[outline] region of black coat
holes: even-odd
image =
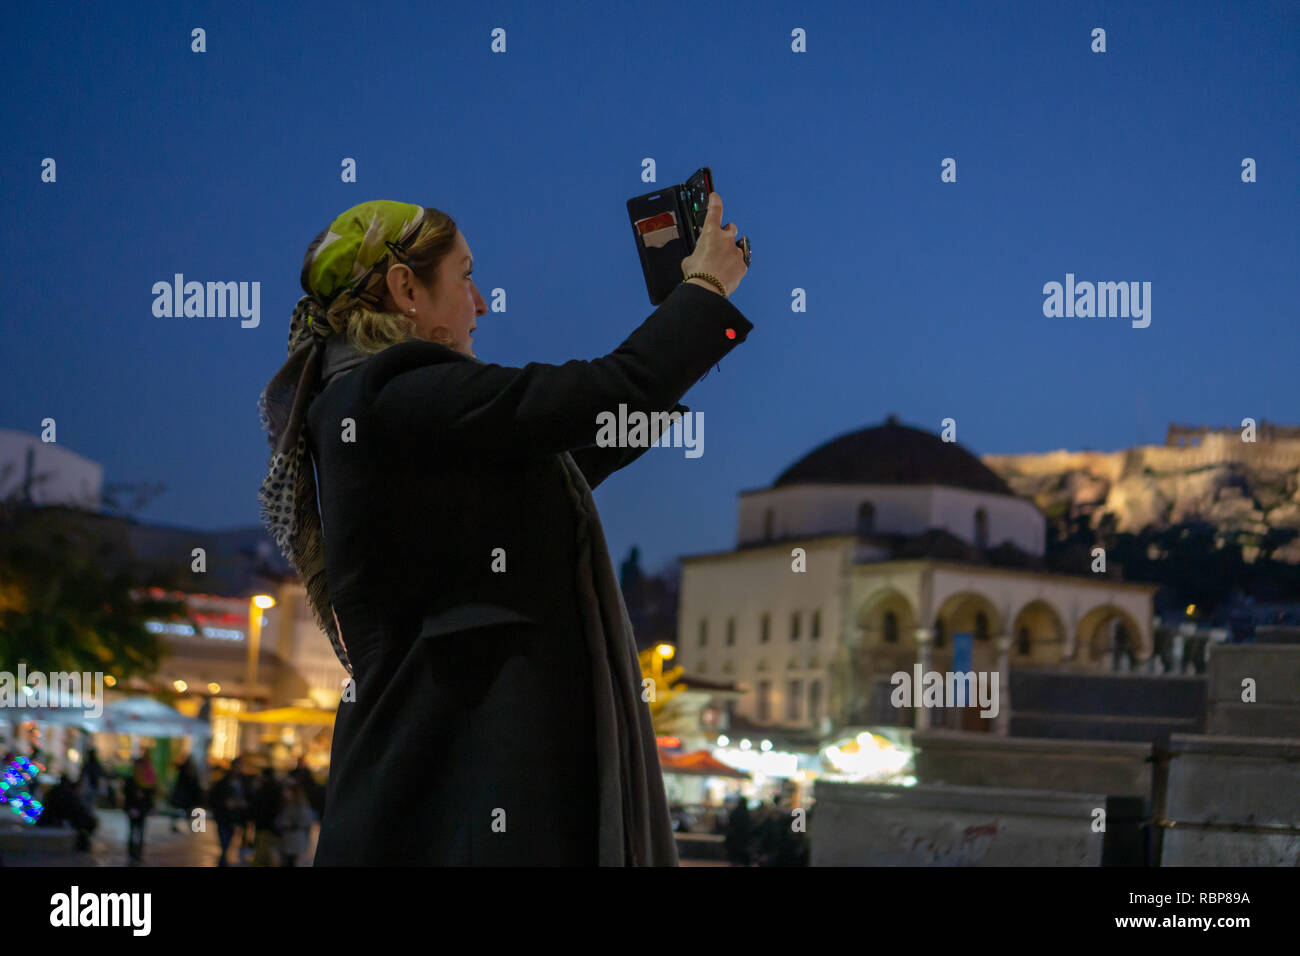
[[[355,676],[337,715],[316,865],[396,864],[587,865],[596,863],[597,797],[592,666],[582,634],[575,588],[577,528],[559,453],[569,450],[592,488],[646,449],[595,447],[598,412],[672,410],[685,392],[745,337],[753,326],[725,297],[685,282],[609,356],[512,368],[478,361],[441,345],[415,340],[393,346],[331,379],[308,410],[307,431],[317,473],[330,595]]]

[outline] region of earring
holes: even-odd
[[[416,308],[412,308],[408,310],[411,314],[414,314],[416,312]]]

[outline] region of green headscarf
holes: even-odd
[[[350,675],[352,670],[329,599],[315,482],[303,426],[307,408],[320,385],[324,343],[333,331],[324,314],[336,297],[347,291],[373,309],[382,309],[382,288],[390,255],[401,260],[410,241],[417,235],[425,213],[423,206],[381,200],[362,203],[342,213],[309,244],[299,280],[306,294],[297,303],[289,327],[288,360],[273,377],[259,399],[259,414],[273,452],[259,494],[262,522],[305,585],[318,624],[327,635],[341,663]]]

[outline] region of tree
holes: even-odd
[[[647,687],[645,680],[653,682],[654,692],[648,703],[656,732],[660,734],[660,726],[667,716],[664,706],[684,689],[676,686],[684,672],[684,668],[680,666],[665,670],[660,666],[656,667],[654,647],[638,653],[642,677],[642,688]]]
[[[0,502],[0,664],[10,669],[23,662],[34,671],[110,672],[119,679],[155,673],[163,653],[163,642],[144,625],[151,620],[189,619],[185,603],[156,597],[144,589],[148,585],[177,588],[175,578],[153,574],[137,562],[117,520],[65,506],[36,506],[16,495]]]

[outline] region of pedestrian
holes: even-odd
[[[237,828],[243,824],[248,800],[247,783],[242,771],[242,759],[235,756],[226,774],[212,785],[209,795],[209,807],[216,822],[221,852],[217,866],[228,866],[227,854]]]
[[[734,806],[728,815],[724,843],[728,861],[734,865],[749,866],[752,859],[753,822],[748,808],[747,801],[742,795],[737,795]]]
[[[312,809],[302,788],[296,782],[291,782],[284,789],[284,805],[279,814],[276,821],[279,836],[279,849],[282,866],[291,867],[296,865],[297,859],[307,848],[310,838],[311,827],[314,821]]]
[[[74,784],[68,774],[64,773],[56,784],[50,787],[42,796],[43,810],[36,822],[36,827],[48,827],[61,828],[66,825],[72,827],[77,834],[76,849],[83,852],[90,850],[90,838],[97,825],[97,818],[86,809],[80,792],[84,785],[81,780]]]
[[[100,794],[100,783],[105,775],[103,766],[99,759],[96,748],[92,745],[86,749],[81,775],[86,784],[86,797],[89,803],[88,809],[93,812],[98,805]]]
[[[595,360],[510,367],[479,360],[470,335],[489,308],[472,279],[473,253],[454,219],[436,209],[392,201],[368,201],[343,212],[309,246],[300,276],[303,292],[289,324],[289,359],[268,384],[259,406],[273,452],[259,495],[262,521],[307,587],[310,606],[350,678],[338,707],[316,865],[677,865],[677,856],[649,708],[642,700],[636,648],[591,490],[648,449],[643,424],[619,430],[624,440],[608,441],[607,416],[628,409],[661,425],[692,386],[745,339],[753,324],[728,300],[748,268],[713,192],[698,245],[682,265],[683,280],[613,353]]]
[[[278,841],[277,819],[283,807],[283,790],[271,766],[263,768],[260,782],[251,802],[250,815],[255,829],[253,866],[274,866],[273,853]]]
[[[157,776],[152,764],[150,750],[146,747],[132,764],[124,780],[125,790],[123,807],[129,823],[128,850],[130,862],[134,865],[142,864],[145,833],[148,814],[153,808],[157,785]]]
[[[315,819],[319,821],[321,808],[319,794],[323,794],[323,790],[316,781],[315,777],[307,765],[304,757],[299,757],[296,768],[291,772],[291,781],[299,787],[313,812]]]
[[[201,785],[193,756],[189,754],[176,768],[177,772],[169,803],[179,813],[172,819],[172,832],[179,832],[179,824],[182,817],[188,821],[192,816],[193,811],[201,801]]]
[[[775,866],[780,856],[784,835],[789,819],[783,808],[781,795],[773,796],[772,805],[765,805],[756,827],[757,849],[757,861],[760,867]]]

